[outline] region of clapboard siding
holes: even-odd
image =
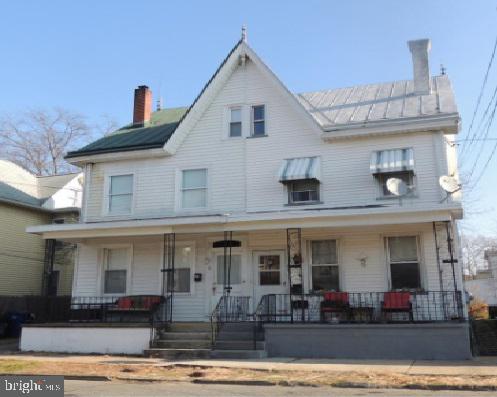
[[[336,229],[326,228],[302,229],[303,249],[303,265],[305,290],[310,291],[310,242],[314,240],[337,239],[341,289],[352,292],[381,292],[389,289],[389,269],[384,239],[389,236],[404,235],[418,236],[420,244],[420,264],[423,287],[427,290],[438,291],[440,287],[432,223],[374,227],[352,227]],[[101,249],[108,244],[130,244],[133,248],[133,255],[130,294],[156,294],[161,292],[162,241],[157,236],[151,237],[108,239],[97,239],[90,245],[82,243],[79,247],[79,260],[77,268],[77,279],[74,295],[101,295],[100,279],[101,275]],[[196,272],[202,275],[201,282],[192,282],[193,288],[189,294],[175,294],[173,317],[176,321],[207,321],[220,296],[220,286],[216,285],[215,279],[216,257],[211,242],[222,238],[221,234],[177,235],[177,251],[187,245],[195,250],[194,262],[191,268],[191,278]],[[252,296],[257,287],[257,265],[254,260],[256,251],[275,251],[286,252],[286,230],[236,233],[233,237],[243,242],[241,252],[245,268],[242,272],[242,295]],[[450,281],[452,277],[450,268],[443,268],[444,290],[454,289]],[[449,254],[441,247],[441,256],[445,257]],[[359,259],[366,257],[366,265],[362,266]],[[286,267],[286,257],[282,266]]]
[[[191,130],[174,156],[170,157],[120,161],[94,164],[91,174],[87,208],[87,222],[114,219],[104,215],[104,196],[105,176],[111,173],[134,173],[136,183],[134,213],[128,218],[142,218],[163,216],[182,213],[175,207],[179,169],[206,167],[209,173],[209,212],[219,213],[269,210],[284,208],[287,198],[284,186],[278,182],[277,173],[283,159],[295,157],[320,156],[322,160],[321,198],[325,207],[386,203],[394,207],[400,205],[394,200],[377,200],[378,188],[369,171],[371,151],[407,147],[414,148],[416,175],[416,197],[402,200],[405,208],[419,208],[440,205],[441,192],[438,186],[438,177],[454,169],[453,151],[448,148],[441,133],[431,132],[392,136],[383,136],[337,141],[328,144],[322,140],[317,129],[312,129],[306,121],[292,109],[287,98],[274,88],[274,83],[262,74],[251,61],[237,68]],[[267,108],[267,137],[248,139],[244,138],[225,139],[226,107],[234,104],[265,104]]]
[[[42,285],[42,280],[45,242],[40,236],[26,233],[26,227],[34,225],[42,225],[50,222],[50,216],[41,212],[0,203],[0,217],[2,224],[0,231],[0,295],[17,295],[40,294]]]

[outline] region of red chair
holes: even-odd
[[[382,303],[382,313],[409,313],[409,319],[412,323],[413,319],[413,313],[411,299],[411,292],[386,292],[384,295],[384,299]]]
[[[325,321],[325,317],[327,313],[334,313],[345,314],[347,320],[349,317],[350,313],[349,294],[346,292],[327,292],[323,294],[324,298],[320,305],[320,313],[321,321]]]
[[[117,300],[117,308],[123,310],[131,309],[133,305],[133,302],[131,298],[129,297],[122,297]]]

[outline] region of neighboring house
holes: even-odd
[[[487,263],[487,269],[479,269],[475,275],[465,276],[464,284],[467,291],[471,294],[473,298],[477,298],[488,304],[490,317],[497,318],[497,250],[493,249],[485,250],[484,257]]]
[[[413,59],[414,79],[297,94],[291,93],[242,38],[232,49],[189,108],[162,109],[152,113],[152,94],[146,85],[136,88],[133,123],[67,156],[67,161],[84,168],[85,181],[81,223],[69,225],[44,225],[27,228],[33,234],[79,243],[72,305],[80,317],[86,311],[102,322],[134,320],[121,314],[133,308],[133,295],[161,295],[165,297],[153,320],[165,321],[173,329],[177,322],[212,322],[215,351],[226,349],[229,344],[219,345],[229,320],[250,325],[264,323],[265,350],[268,355],[328,357],[425,358],[467,358],[469,354],[468,332],[461,295],[462,273],[459,265],[456,221],[463,216],[459,192],[448,196],[437,182],[442,175],[458,176],[455,141],[460,121],[448,75],[430,76],[428,63],[429,39],[408,42]],[[139,353],[148,346],[149,328],[77,328],[73,322],[68,329],[57,328],[57,339],[45,328],[29,328],[23,336],[23,350],[67,350]],[[153,347],[147,354],[178,355],[186,345],[154,332]],[[393,177],[407,184],[407,193],[399,199],[388,188]],[[70,342],[76,338],[83,342],[77,348]],[[240,345],[261,348],[262,344]]]
[[[78,222],[82,191],[82,173],[40,177],[36,176],[19,166],[7,160],[0,160],[0,296],[38,295],[71,295],[74,265],[74,244],[44,240],[38,236],[26,232],[26,227],[38,224],[65,223],[73,223]]]

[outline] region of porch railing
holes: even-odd
[[[253,317],[250,311],[250,296],[234,296],[222,295],[220,299],[212,313],[210,318],[211,326],[211,337],[212,347],[214,347],[220,330],[223,324],[228,323],[232,323],[252,321]]]
[[[324,294],[305,294],[301,295],[279,294],[270,294],[262,297],[255,312],[256,319],[263,323],[288,322],[365,323],[406,322],[420,323],[427,322],[464,321],[461,291],[417,291],[415,292],[340,292],[328,297]]]

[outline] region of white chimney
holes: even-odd
[[[429,52],[431,49],[431,41],[428,39],[420,39],[418,40],[408,41],[409,48],[412,55],[413,65],[413,69],[414,93],[418,95],[423,95],[430,94],[431,90],[431,81],[429,67]]]

